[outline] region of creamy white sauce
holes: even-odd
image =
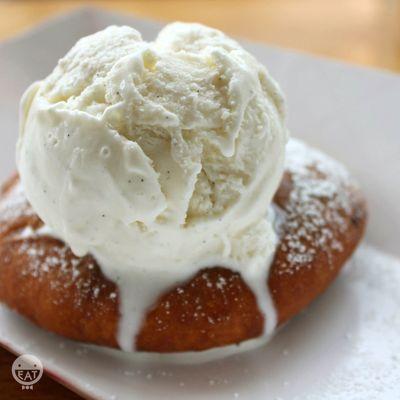
[[[117,336],[117,340],[121,349],[126,352],[135,352],[135,339],[140,330],[143,321],[152,305],[156,302],[160,295],[179,284],[184,283],[202,269],[216,266],[223,267],[238,272],[254,294],[259,308],[264,317],[264,328],[263,333],[257,340],[245,341],[252,344],[251,348],[266,343],[273,334],[277,323],[277,316],[270,291],[267,283],[271,264],[275,253],[271,252],[270,260],[262,261],[262,266],[256,263],[244,265],[236,264],[232,262],[228,263],[226,259],[220,258],[209,259],[198,265],[187,265],[187,269],[177,268],[169,270],[167,274],[160,274],[161,269],[143,269],[133,268],[128,265],[124,268],[110,264],[100,256],[92,254],[105,276],[114,282],[118,288],[119,296],[119,320]],[[194,352],[194,354],[204,353],[204,356],[209,355],[211,359],[232,354],[248,349],[247,345],[243,346],[233,345],[219,348],[214,352]],[[61,240],[63,239],[45,224],[41,228],[34,230],[30,227],[21,232],[21,237],[26,238],[32,236],[49,236]],[[268,214],[273,227],[276,214],[271,207]],[[274,231],[270,233],[275,236],[274,245],[276,249],[278,239]],[[172,354],[171,359],[180,358]],[[190,360],[189,354],[186,359]],[[200,357],[201,361],[204,357]]]
[[[160,269],[153,270],[133,268],[128,265],[124,268],[117,268],[98,255],[95,257],[105,275],[117,284],[119,289],[120,313],[118,336],[118,342],[122,350],[130,352],[135,350],[134,345],[135,339],[140,330],[143,320],[146,316],[149,309],[161,295],[174,286],[180,283],[184,283],[202,269],[217,266],[223,267],[238,272],[252,291],[256,298],[258,306],[264,317],[264,329],[262,337],[266,338],[271,336],[276,326],[277,317],[273,301],[267,283],[270,267],[275,253],[273,251],[269,259],[243,265],[228,261],[224,258],[216,258],[205,260],[201,263],[189,265],[184,268],[170,268],[167,274],[160,275]],[[277,240],[273,243],[276,247]],[[272,231],[270,235],[276,235]]]

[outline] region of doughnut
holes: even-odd
[[[277,315],[277,327],[282,325],[304,309],[330,285],[353,252],[363,235],[367,219],[366,204],[361,191],[341,164],[297,140],[291,139],[287,147],[285,171],[279,188],[274,198],[275,228],[280,238],[264,288],[270,291]],[[117,285],[105,277],[96,261],[90,254],[80,258],[74,255],[66,244],[46,233],[46,228],[26,199],[17,173],[2,186],[0,194],[0,301],[44,329],[74,340],[118,349],[119,294]],[[147,311],[135,340],[135,350],[146,352],[168,353],[206,350],[239,343],[259,337],[263,334],[264,318],[258,307],[256,297],[237,272],[218,266],[212,266],[201,270],[187,281],[179,282],[158,297]]]

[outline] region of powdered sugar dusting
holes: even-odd
[[[358,249],[353,258],[352,265],[345,272],[344,277],[351,285],[353,296],[359,299],[359,305],[352,324],[347,328],[351,331],[346,334],[349,343],[345,362],[338,368],[334,369],[324,382],[320,382],[315,388],[317,393],[306,397],[311,400],[323,399],[344,399],[348,400],[369,399],[399,399],[400,365],[400,342],[399,338],[400,322],[400,315],[398,309],[400,302],[399,286],[400,282],[400,260],[382,252],[370,246],[364,245]],[[321,391],[326,395],[321,397]]]
[[[52,290],[58,294],[52,300],[54,304],[62,304],[66,298],[64,294],[70,299],[71,294],[70,287],[74,286],[74,306],[79,307],[84,299],[97,299],[106,289],[109,293],[109,288],[106,282],[98,282],[94,276],[85,272],[94,268],[98,268],[93,258],[89,256],[81,258],[75,256],[67,246],[59,242],[50,248],[47,242],[43,242],[38,235],[25,240],[21,240],[16,239],[17,249],[17,253],[27,258],[22,270],[22,275],[29,275],[39,280],[49,281]],[[107,295],[114,301],[117,296],[114,291]],[[46,277],[51,273],[51,278]]]
[[[25,196],[22,186],[18,181],[9,191],[6,196],[2,196],[0,200],[0,234],[4,233],[10,226],[10,222],[14,221],[22,216],[26,218],[35,216],[35,213],[28,202]]]
[[[290,173],[293,190],[291,190],[283,211],[284,223],[281,249],[286,253],[286,261],[279,266],[279,273],[292,273],[296,270],[303,267],[310,267],[317,250],[322,249],[328,256],[328,261],[333,259],[333,253],[343,251],[343,245],[339,239],[340,233],[344,233],[348,228],[348,221],[352,211],[351,191],[347,189],[352,184],[348,173],[343,166],[329,157],[297,140],[291,139],[287,145],[286,172]]]

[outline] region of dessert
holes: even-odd
[[[44,328],[76,340],[134,351],[166,353],[208,350],[256,339],[261,343],[269,339],[275,329],[303,309],[328,286],[353,251],[363,233],[366,217],[364,199],[344,168],[326,156],[293,139],[287,143],[284,103],[279,87],[260,64],[237,43],[216,30],[196,24],[171,24],[151,43],[144,42],[136,30],[126,27],[111,27],[79,41],[46,79],[31,86],[22,99],[20,136],[17,147],[18,173],[3,188],[0,206],[0,300]]]

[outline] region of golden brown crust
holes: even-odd
[[[95,260],[90,256],[77,258],[65,244],[55,239],[41,235],[26,235],[27,226],[36,229],[43,224],[18,190],[19,180],[15,175],[3,187],[0,199],[0,300],[43,328],[76,340],[114,347],[118,347],[116,339],[119,315],[117,286],[103,275]],[[274,201],[280,216],[280,241],[270,272],[268,282],[278,316],[278,323],[282,324],[301,311],[331,283],[362,237],[366,221],[365,203],[359,191],[346,179],[327,172],[316,163],[310,163],[300,171],[292,167],[287,169]],[[137,350],[160,352],[195,351],[236,343],[262,335],[264,321],[253,293],[238,274],[226,268],[212,267],[198,272],[193,278],[161,295],[149,311],[136,338]]]

